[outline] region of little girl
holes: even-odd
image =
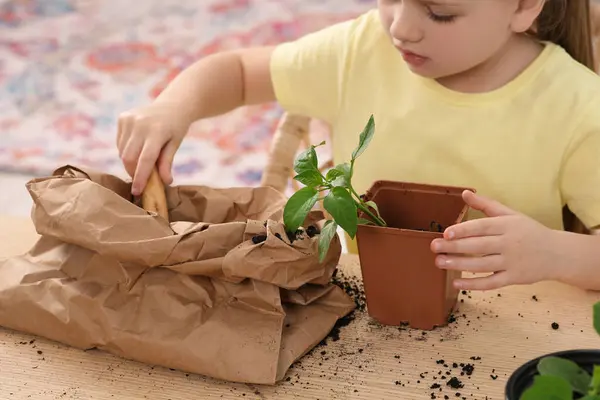
[[[356,190],[362,193],[376,178],[477,188],[477,195],[467,191],[463,197],[477,213],[469,221],[447,228],[442,239],[431,242],[438,267],[488,275],[454,282],[461,289],[484,290],[551,279],[589,289],[600,289],[600,237],[564,231],[562,209],[566,205],[589,230],[600,226],[600,80],[593,70],[588,0],[379,0],[377,8],[356,18],[274,47],[244,49],[207,56],[180,74],[152,104],[125,113],[119,117],[118,148],[126,169],[133,178],[132,194],[140,195],[155,163],[164,182],[171,183],[171,162],[192,121],[221,114],[243,105],[277,101],[290,112],[324,120],[331,126],[334,163],[347,162],[370,115],[374,114],[377,132],[368,149],[357,162],[353,179]]]

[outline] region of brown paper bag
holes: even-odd
[[[217,189],[201,186],[168,187],[166,191],[171,223],[138,207],[130,197],[130,184],[116,177],[65,165],[50,177],[32,180],[26,185],[34,201],[32,219],[41,238],[27,254],[0,261],[0,325],[51,339],[83,349],[98,348],[122,357],[226,380],[259,384],[273,384],[282,379],[292,363],[309,351],[329,333],[337,320],[353,310],[355,304],[340,288],[329,283],[342,251],[339,239],[335,237],[324,263],[318,263],[318,235],[309,237],[306,233],[290,242],[280,218],[287,198],[268,187]],[[311,212],[306,225],[319,223],[323,216],[317,212]]]

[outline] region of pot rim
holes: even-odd
[[[428,237],[434,238],[443,237],[443,232],[429,231],[423,231],[414,229],[402,228],[397,228],[386,226],[359,224],[356,235],[359,236],[361,232],[363,233],[391,235],[411,236]],[[463,220],[460,217],[459,220]]]
[[[466,186],[460,186],[439,184],[427,183],[422,183],[410,181],[391,180],[381,179],[379,180],[375,180],[365,192],[366,196],[371,197],[378,191],[383,189],[392,190],[396,190],[424,192],[439,193],[446,194],[452,196],[461,196],[463,191],[467,190],[477,192],[474,188]]]
[[[468,187],[458,186],[452,186],[440,184],[431,184],[406,181],[384,180],[375,180],[369,188],[365,192],[365,201],[371,201],[380,190],[394,190],[410,192],[432,193],[456,197],[462,197],[462,192],[468,190],[477,193],[476,189]],[[407,235],[428,236],[432,238],[443,237],[443,232],[420,231],[418,230],[403,228],[385,227],[362,224],[359,228],[371,230],[371,233],[376,233],[402,235]],[[469,204],[465,203],[452,224],[459,224],[464,220],[470,208]],[[397,185],[402,187],[393,187]]]

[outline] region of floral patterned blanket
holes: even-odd
[[[66,163],[86,166],[120,176],[125,174],[116,149],[116,120],[120,112],[148,102],[179,72],[199,58],[216,51],[238,47],[279,43],[352,17],[374,6],[375,0],[139,0],[131,3],[119,0],[0,0],[0,170],[24,172],[43,175]],[[255,185],[259,183],[271,138],[283,111],[275,104],[245,108],[195,124],[176,157],[174,168],[175,183],[209,184],[215,186]]]

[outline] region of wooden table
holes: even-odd
[[[331,342],[306,356],[290,370],[287,380],[275,387],[255,386],[218,381],[195,375],[125,360],[100,351],[81,351],[37,337],[0,329],[0,399],[208,399],[212,398],[277,399],[431,399],[431,392],[438,397],[503,400],[504,386],[512,371],[525,361],[548,352],[574,348],[599,347],[600,339],[592,328],[592,304],[600,298],[599,294],[586,292],[554,283],[544,283],[531,286],[512,287],[497,291],[461,294],[457,321],[444,328],[425,333],[420,331],[380,326],[362,312],[352,323],[341,330],[340,340]],[[0,256],[8,256],[27,251],[37,237],[30,220],[0,216]],[[354,255],[344,255],[341,260],[341,269],[350,274],[359,274],[357,259]],[[452,389],[444,383],[451,377],[457,377],[465,385],[462,389]],[[473,364],[472,375],[461,375],[460,363]],[[442,391],[430,387],[441,382]],[[551,327],[554,321],[559,324],[558,330]]]

